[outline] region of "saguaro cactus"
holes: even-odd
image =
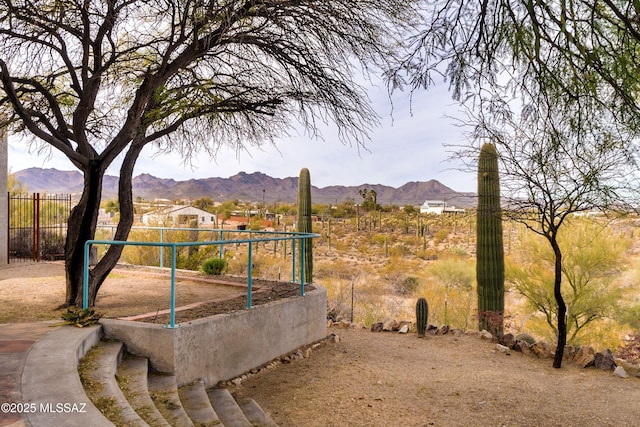
[[[302,168],[300,172],[298,186],[298,199],[297,222],[297,232],[312,233],[311,208],[311,193],[310,174],[308,168]],[[300,250],[300,267],[304,269],[304,279],[306,283],[312,282],[313,259],[312,246],[312,239],[304,239],[304,258],[302,258],[302,250]]]
[[[418,337],[424,337],[425,335],[428,322],[428,304],[425,298],[422,297],[417,300],[416,307],[416,325]]]
[[[502,336],[504,308],[504,255],[502,225],[502,216],[500,204],[500,193],[498,163],[498,156],[495,146],[490,143],[484,143],[480,152],[478,170],[477,242],[477,260],[476,264],[479,330],[485,329],[495,336]]]

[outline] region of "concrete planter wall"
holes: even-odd
[[[251,309],[214,316],[180,324],[174,329],[166,328],[162,325],[112,319],[101,319],[106,338],[121,340],[125,343],[129,352],[149,358],[152,367],[157,370],[175,375],[179,386],[201,379],[210,387],[223,380],[228,380],[303,346],[326,337],[326,289],[316,286],[315,290],[307,292],[305,296],[298,296],[256,306]]]

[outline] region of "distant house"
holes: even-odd
[[[142,215],[142,222],[146,225],[152,225],[178,227],[188,227],[192,220],[197,220],[198,226],[215,226],[216,222],[216,215],[198,208],[191,206],[183,206],[177,205],[147,213]]]
[[[423,213],[440,215],[444,213],[464,213],[466,209],[457,208],[454,206],[449,206],[445,201],[435,200],[426,200],[420,208],[420,212]]]

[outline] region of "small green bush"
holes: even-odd
[[[226,260],[217,257],[213,257],[204,261],[202,265],[202,269],[206,274],[213,275],[220,275],[226,268],[227,264]]]

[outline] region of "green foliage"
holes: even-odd
[[[117,199],[113,199],[107,201],[103,203],[103,207],[104,207],[106,213],[119,213],[120,209],[120,207],[119,203]]]
[[[82,328],[82,327],[91,326],[97,323],[102,315],[96,313],[94,309],[89,308],[87,309],[77,310],[73,309],[69,309],[61,316],[64,321],[61,325],[67,325],[74,326]]]
[[[15,173],[9,173],[7,177],[7,191],[12,195],[19,194],[27,192],[27,186],[20,181],[16,176]]]
[[[598,323],[615,317],[620,312],[618,308],[621,295],[621,288],[618,282],[623,266],[628,243],[619,236],[595,222],[585,220],[566,223],[565,228],[559,235],[559,242],[563,255],[562,272],[563,284],[563,296],[567,304],[567,327],[568,343],[573,344],[587,343],[591,341],[591,336],[598,328]],[[550,332],[557,336],[557,304],[554,295],[554,254],[545,240],[536,235],[527,234],[522,237],[523,255],[518,259],[510,259],[507,272],[508,281],[528,302],[530,308],[542,316]],[[629,320],[622,312],[621,321]]]
[[[477,261],[476,265],[478,304],[478,315],[479,329],[486,329],[495,336],[501,336],[503,327],[502,317],[504,313],[504,253],[502,231],[502,214],[500,204],[500,192],[498,162],[498,155],[494,145],[486,142],[481,148],[478,166],[478,196],[477,219]]]
[[[227,266],[227,261],[223,258],[213,257],[206,260],[202,263],[202,269],[204,273],[211,275],[220,275],[224,271]]]
[[[418,337],[424,337],[428,323],[428,317],[429,311],[428,304],[425,298],[422,297],[417,300],[416,305],[416,325],[417,329]]]
[[[474,284],[475,274],[473,262],[467,258],[446,257],[433,262],[428,269],[429,276],[434,282],[434,287],[436,294],[429,297],[433,307],[441,307],[442,314],[439,319],[445,324],[455,327],[467,329],[470,325],[474,300]]]
[[[374,210],[378,210],[379,206],[377,203],[377,193],[374,189],[369,190],[365,188],[358,190],[360,195],[363,199],[363,203],[362,205],[365,211],[369,212]]]

